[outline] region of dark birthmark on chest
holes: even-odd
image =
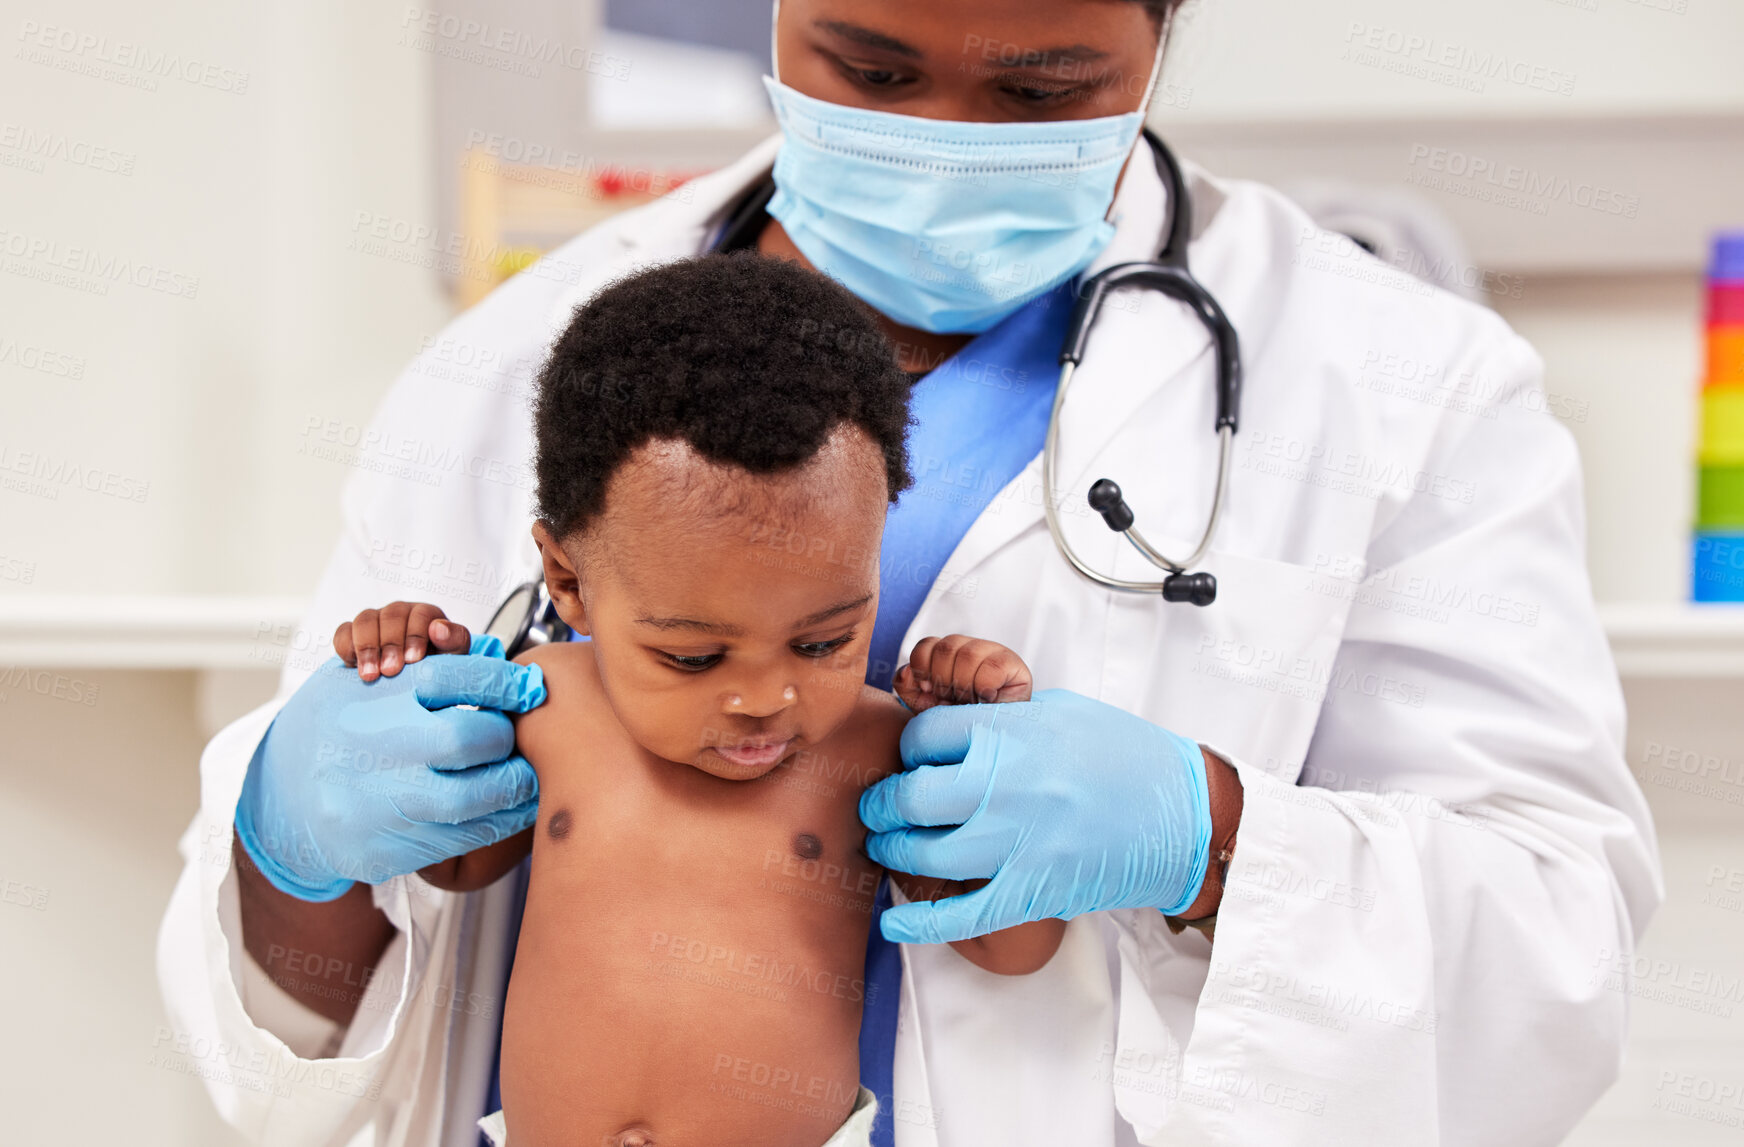
[[[802,832],[795,836],[792,843],[793,852],[801,858],[807,860],[814,860],[821,856],[823,849],[823,844],[819,837],[811,833]]]
[[[549,819],[547,823],[547,830],[549,838],[555,841],[561,841],[568,837],[572,829],[572,815],[568,809],[558,809]]]

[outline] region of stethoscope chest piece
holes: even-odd
[[[498,638],[504,646],[505,656],[512,659],[520,653],[539,646],[573,640],[573,633],[559,615],[542,578],[518,585],[502,603],[485,628],[485,633]]]

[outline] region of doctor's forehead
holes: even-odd
[[[1133,34],[1154,29],[1163,5],[1142,0],[782,0],[782,21],[792,19],[847,48],[855,47],[919,64],[964,58],[1026,68],[1092,63],[1134,50]],[[1138,51],[1149,52],[1156,41],[1139,37]]]

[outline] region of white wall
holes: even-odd
[[[7,999],[0,1067],[8,1108],[4,1142],[126,1147],[224,1147],[242,1142],[218,1119],[198,1072],[225,1070],[224,1057],[182,1055],[160,1002],[154,953],[158,923],[181,866],[175,847],[198,799],[194,763],[204,736],[196,722],[195,674],[72,671],[62,697],[95,696],[92,706],[13,687],[0,692],[0,880],[9,891],[0,902],[0,977]]]
[[[307,591],[335,529],[341,467],[297,457],[299,434],[309,417],[364,420],[387,382],[444,314],[446,305],[429,273],[346,250],[357,211],[417,220],[431,213],[425,54],[395,45],[401,6],[311,2],[258,6],[179,0],[145,6],[112,0],[9,5],[0,75],[0,120],[12,131],[84,154],[92,146],[127,155],[125,175],[49,158],[39,172],[17,164],[22,149],[0,147],[0,251],[0,337],[83,360],[83,377],[73,380],[0,361],[0,448],[115,475],[111,488],[144,495],[136,501],[60,485],[55,500],[0,487],[0,554],[36,565],[33,590],[44,592]],[[229,70],[228,90],[158,77],[155,91],[63,68],[95,67],[124,43]],[[31,278],[76,249],[164,269],[197,286],[194,298],[81,275],[82,290]],[[74,51],[36,47],[32,28],[73,33]],[[76,51],[77,37],[103,38],[105,47]],[[148,76],[139,68],[111,67],[129,82]],[[37,241],[55,244],[54,255],[27,256]]]
[[[1588,516],[1588,553],[1595,594],[1601,601],[1678,601],[1689,597],[1689,560],[1695,477],[1694,446],[1703,351],[1699,316],[1704,300],[1704,280],[1693,274],[1610,277],[1544,277],[1529,279],[1521,300],[1500,302],[1498,309],[1546,358],[1546,393],[1566,400],[1554,404],[1579,444],[1585,469]]]
[[[1192,0],[1183,13],[1180,42],[1171,49],[1169,79],[1192,89],[1191,118],[1214,120],[1283,120],[1710,112],[1744,108],[1744,69],[1737,64],[1744,41],[1744,6],[1725,0],[1271,0]],[[1449,82],[1461,76],[1481,81],[1479,92]],[[1507,60],[1506,79],[1492,72],[1497,58]]]

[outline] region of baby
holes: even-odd
[[[833,283],[793,265],[748,255],[712,256],[646,271],[609,287],[578,311],[541,373],[536,412],[539,546],[546,584],[564,621],[590,641],[536,648],[520,657],[543,670],[548,702],[517,720],[516,741],[540,779],[539,819],[529,832],[424,871],[438,887],[471,890],[498,879],[532,849],[531,881],[508,994],[502,1053],[503,1118],[514,1146],[809,1147],[867,1143],[876,1102],[857,1083],[866,940],[880,869],[865,855],[857,802],[866,787],[899,768],[897,743],[908,716],[933,704],[1028,700],[1031,678],[1019,657],[999,644],[954,636],[920,641],[894,683],[901,700],[863,684],[878,598],[878,557],[886,507],[907,484],[908,381],[862,305]],[[466,634],[434,607],[395,604],[340,627],[334,644],[369,679],[421,655],[433,633],[454,649]],[[1018,975],[1040,968],[1058,948],[1065,922],[1048,919],[953,945],[988,971]],[[952,896],[976,884],[891,874],[910,900]]]

